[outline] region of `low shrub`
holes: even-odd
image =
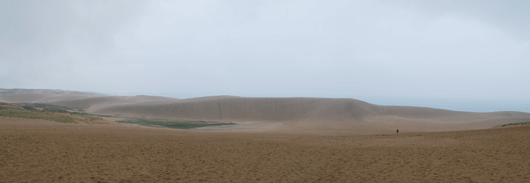
[[[530,122],[522,122],[518,123],[509,123],[501,125],[495,126],[496,127],[503,127],[514,126],[529,125],[530,125]]]
[[[0,111],[0,115],[6,117],[12,117],[30,119],[40,119],[59,122],[64,123],[71,123],[75,122],[73,118],[69,116],[55,113],[31,111],[21,110],[3,109],[1,110]]]
[[[171,128],[176,129],[191,129],[210,126],[232,125],[235,123],[221,123],[217,122],[197,121],[178,120],[160,119],[154,119],[134,118],[129,118],[129,119],[122,121],[116,121],[120,123],[136,124],[144,126],[159,127]]]

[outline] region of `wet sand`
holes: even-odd
[[[57,122],[0,117],[0,182],[530,182],[530,127],[518,127],[465,131],[376,135],[328,135],[295,134],[268,132],[238,133],[194,132],[166,129],[136,128],[123,125],[94,125],[62,124]]]

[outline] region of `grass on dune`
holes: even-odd
[[[56,113],[48,112],[42,112],[23,110],[2,109],[1,111],[0,109],[0,116],[9,117],[21,118],[32,119],[42,119],[46,120],[59,122],[64,123],[73,123],[75,122],[74,118],[71,117],[67,115],[61,115]]]
[[[91,122],[103,120],[103,119],[97,116],[86,113],[73,112],[69,112],[70,108],[51,104],[41,103],[19,103],[15,104],[7,103],[0,103],[0,116],[31,119],[40,119],[59,122],[64,123],[75,123],[78,121],[87,122]]]
[[[9,103],[1,102],[0,103],[0,110],[3,109],[9,109],[18,110],[22,110],[25,109],[17,105]]]
[[[201,127],[214,126],[228,125],[232,125],[235,123],[219,123],[215,122],[197,121],[178,120],[162,119],[151,119],[133,118],[129,118],[129,119],[122,121],[116,121],[120,123],[136,124],[144,126],[159,127],[171,128],[176,129],[192,129]]]
[[[530,125],[530,122],[522,122],[518,123],[509,123],[501,125],[495,126],[496,127],[502,127],[517,126],[526,125]]]
[[[53,112],[67,113],[70,108],[66,107],[49,104],[43,103],[18,103],[15,105],[17,105],[27,110],[33,111],[37,111],[36,107],[37,108],[41,108],[42,111]]]

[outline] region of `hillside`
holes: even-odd
[[[278,122],[283,124],[279,130],[284,132],[347,133],[385,133],[394,132],[396,128],[401,128],[403,132],[430,131],[445,131],[479,129],[490,128],[497,125],[515,122],[530,121],[530,113],[514,112],[472,113],[420,107],[384,106],[375,105],[353,99],[291,98],[254,98],[232,97],[213,97],[206,99],[187,99],[165,104],[152,103],[116,105],[100,108],[92,112],[101,114],[127,116],[161,118],[192,119],[223,121],[243,121]]]
[[[81,109],[91,113],[118,116],[177,119],[241,122],[281,123],[280,127],[274,130],[281,132],[348,133],[393,133],[398,127],[403,132],[464,130],[489,128],[503,124],[530,121],[530,113],[516,112],[472,113],[420,107],[392,106],[380,106],[353,99],[307,98],[249,98],[229,96],[205,97],[189,99],[179,99],[149,96],[108,96],[83,93],[76,93],[61,91],[35,91],[29,92],[12,93],[7,95],[3,95],[0,99],[14,103],[29,102],[49,103],[76,109]]]

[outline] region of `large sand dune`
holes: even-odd
[[[529,182],[530,127],[526,126],[490,129],[496,125],[511,122],[530,121],[529,113],[513,112],[473,113],[416,107],[380,106],[352,99],[279,98],[206,97],[190,99],[178,99],[144,96],[124,97],[55,91],[4,92],[0,90],[0,101],[49,103],[83,109],[93,113],[128,116],[139,116],[168,118],[202,119],[216,121],[232,121],[243,125],[235,126],[241,130],[216,130],[212,127],[190,131],[134,126],[111,122],[97,124],[93,123],[61,123],[51,121],[0,116],[0,182]],[[20,108],[12,104],[2,103],[2,108]],[[422,131],[451,131],[447,132],[426,133]],[[396,127],[405,133],[395,134]],[[270,128],[266,131],[253,128]],[[490,128],[479,130],[466,129]]]
[[[305,98],[249,98],[228,96],[206,97],[187,99],[178,99],[162,97],[144,96],[134,96],[130,97],[118,96],[109,96],[51,90],[36,90],[23,92],[12,92],[1,96],[0,100],[11,102],[29,102],[50,103],[85,110],[91,113],[135,117],[185,119],[241,122],[280,123],[274,131],[298,133],[380,133],[393,133],[398,128],[403,132],[441,131],[483,129],[506,123],[530,121],[530,113],[516,112],[472,113],[420,107],[392,106],[380,106],[353,99]]]

